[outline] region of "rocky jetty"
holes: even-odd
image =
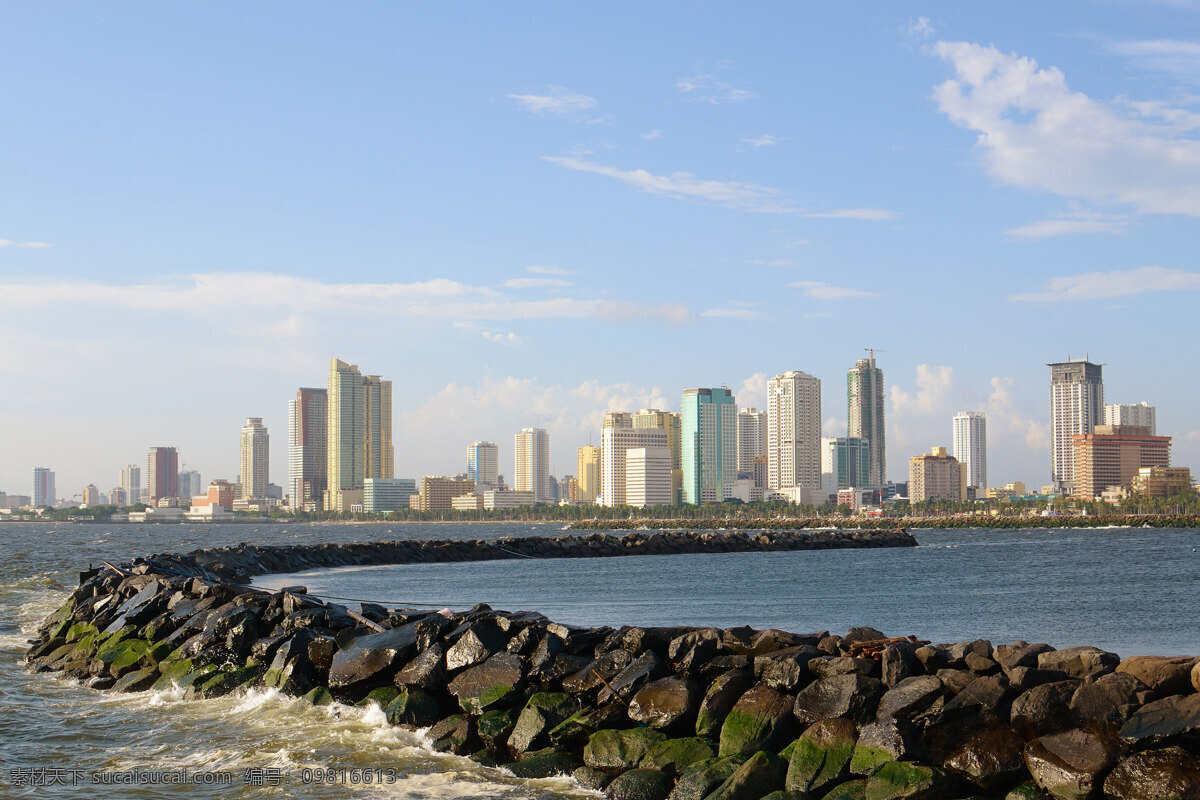
[[[147,558],[88,572],[64,605],[48,619],[26,657],[34,670],[64,672],[97,689],[132,692],[178,685],[198,699],[264,686],[320,703],[379,704],[392,724],[422,730],[432,746],[533,778],[566,773],[615,800],[891,800],[895,798],[1058,798],[1062,800],[1200,798],[1200,658],[1126,657],[1087,646],[1057,650],[1045,644],[972,642],[930,644],[861,627],[840,635],[731,628],[579,628],[552,622],[538,613],[497,611],[483,605],[458,613],[323,602],[297,587],[272,593],[241,584],[248,575],[313,566],[370,563],[374,549],[418,561],[491,559],[494,547],[512,548],[530,540],[508,539],[483,548],[468,542],[225,549]],[[664,547],[681,535],[664,534],[656,541]],[[603,553],[620,538],[600,537]],[[739,543],[769,546],[750,534]]]

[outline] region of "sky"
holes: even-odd
[[[116,486],[122,464],[144,464],[150,446],[178,446],[181,462],[208,479],[237,476],[239,431],[246,417],[262,417],[271,434],[271,481],[287,484],[287,405],[299,386],[325,386],[331,356],[393,381],[396,476],[463,472],[468,442],[496,441],[502,471],[512,479],[513,435],[523,426],[549,429],[553,474],[574,474],[576,447],[597,442],[605,410],[678,409],[685,388],[728,385],[741,407],[763,407],[767,378],[794,369],[820,378],[825,435],[846,434],[846,371],[872,347],[887,384],[887,477],[906,481],[908,458],[949,441],[954,412],[987,412],[989,484],[1049,482],[1048,363],[1086,356],[1104,365],[1105,401],[1156,405],[1159,433],[1174,436],[1173,463],[1200,468],[1200,432],[1190,319],[1200,295],[1196,245],[1200,207],[1200,2],[1063,2],[613,3],[39,3],[0,1],[0,348],[0,492],[30,494],[33,466],[55,469],[60,497]]]

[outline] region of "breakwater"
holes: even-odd
[[[266,552],[290,569],[362,563],[375,545],[317,546],[256,549],[242,546],[139,559],[88,575],[41,631],[28,657],[36,670],[62,670],[96,687],[128,692],[177,683],[193,697],[211,697],[265,684],[316,702],[379,703],[393,724],[425,728],[434,747],[501,764],[523,777],[566,773],[617,798],[752,798],[861,797],[1038,797],[1046,789],[1058,797],[1190,797],[1200,782],[1200,706],[1195,659],[1120,658],[1093,648],[1053,649],[1043,644],[970,642],[939,645],[896,639],[862,627],[841,636],[738,628],[570,628],[533,613],[508,613],[480,607],[459,614],[364,606],[357,610],[309,597],[300,589],[270,593],[244,586],[231,576],[268,573]],[[469,541],[453,560],[476,549]]]

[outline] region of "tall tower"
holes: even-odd
[[[334,358],[331,362],[327,394],[327,488],[324,506],[326,510],[343,510],[342,500],[343,493],[361,490],[364,470],[363,378],[356,365],[351,365]]]
[[[293,511],[316,510],[322,507],[327,484],[327,389],[299,388],[293,400],[289,401],[288,417],[289,421],[289,503]]]
[[[394,454],[392,438],[392,382],[384,380],[374,374],[363,377],[363,440],[364,466],[363,478],[393,478]]]
[[[173,498],[178,496],[178,454],[175,447],[154,447],[149,450],[147,466],[147,500],[150,505],[155,505],[160,498]]]
[[[804,372],[789,371],[769,379],[767,387],[767,429],[768,487],[774,489],[788,488],[798,486],[816,489],[821,486],[821,389],[819,379]]]
[[[1060,492],[1069,494],[1075,490],[1075,462],[1074,435],[1093,433],[1095,426],[1102,423],[1104,407],[1102,365],[1092,363],[1085,358],[1047,364],[1051,369],[1050,404],[1051,450],[1051,480]]]
[[[855,367],[848,372],[847,387],[849,416],[848,423],[848,436],[867,439],[869,447],[869,475],[871,486],[883,486],[886,482],[886,458],[884,391],[884,379],[882,370],[876,367],[873,349],[867,359],[858,359]]]
[[[767,413],[759,411],[755,408],[743,408],[738,410],[737,421],[737,473],[752,472],[755,458],[761,455],[766,455],[768,450],[768,426]]]
[[[55,472],[46,467],[34,467],[33,472],[33,488],[31,500],[33,506],[55,506],[56,500]]]
[[[534,502],[548,502],[550,498],[549,477],[549,436],[546,430],[538,428],[525,428],[515,435],[514,490],[533,492]]]
[[[494,489],[498,482],[498,449],[494,443],[483,441],[476,441],[467,446],[467,475],[475,482],[477,492],[481,493],[489,489]]]
[[[671,500],[669,504],[680,504],[682,500],[681,424],[681,418],[679,413],[660,411],[656,409],[643,409],[632,415],[632,425],[635,430],[664,430],[667,435],[667,446],[671,456]]]
[[[247,418],[245,424],[241,430],[240,443],[240,470],[242,493],[242,498],[266,498],[269,479],[269,437],[267,429],[263,425],[262,418]]]
[[[119,487],[124,491],[127,505],[132,505],[141,502],[141,470],[139,466],[133,464],[129,464],[120,469]]]
[[[734,398],[726,387],[716,388],[692,388],[684,391],[681,407],[681,451],[683,490],[683,502],[696,505],[706,502],[722,502],[725,486],[733,483],[736,476],[736,407]]]
[[[601,447],[586,445],[577,449],[577,465],[578,501],[584,503],[595,503],[599,499],[600,481]]]
[[[953,454],[967,472],[966,485],[979,489],[987,487],[986,464],[986,416],[984,412],[959,412],[952,419],[952,436]]]

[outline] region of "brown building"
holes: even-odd
[[[948,500],[961,502],[966,499],[965,484],[966,472],[962,464],[955,457],[948,455],[946,447],[933,447],[930,452],[910,459],[909,480],[909,500],[913,503],[929,500]]]
[[[1097,425],[1091,434],[1076,434],[1073,438],[1075,453],[1073,497],[1090,500],[1100,496],[1109,486],[1129,486],[1140,469],[1146,467],[1169,467],[1171,437],[1150,435],[1148,426],[1113,426]]]
[[[232,509],[235,496],[239,495],[233,483],[223,480],[215,480],[210,483],[206,494],[195,496],[191,499],[191,505],[193,509],[211,506],[218,506],[228,511]]]
[[[1164,467],[1155,466],[1141,468],[1131,481],[1131,492],[1136,495],[1150,497],[1170,497],[1182,493],[1189,493],[1193,492],[1190,469],[1186,467]]]
[[[424,511],[452,510],[451,500],[455,497],[475,493],[475,481],[469,478],[464,473],[454,477],[438,476],[424,476],[421,481],[421,487],[419,493],[416,497],[416,509]]]

